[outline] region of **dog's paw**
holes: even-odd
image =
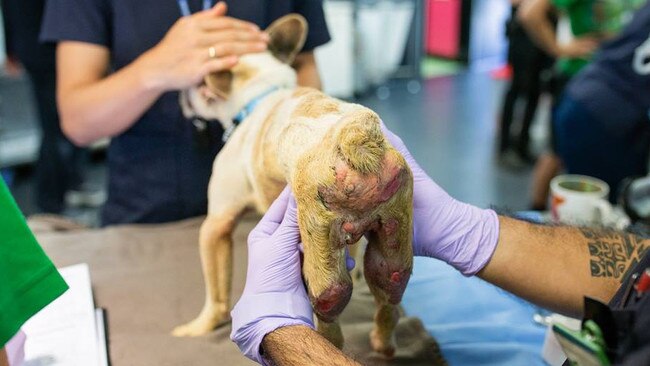
[[[215,329],[228,324],[232,321],[227,313],[220,317],[215,317],[209,318],[200,316],[192,321],[186,324],[177,327],[172,331],[172,335],[176,337],[194,337],[206,335]]]
[[[392,358],[394,356],[396,348],[396,343],[393,335],[388,338],[380,335],[380,333],[375,327],[371,332],[369,337],[372,349],[377,352],[382,354],[388,358]]]

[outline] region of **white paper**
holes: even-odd
[[[100,308],[95,309],[96,328],[97,335],[98,357],[98,362],[99,366],[109,366],[107,344],[105,326],[104,310]]]
[[[26,359],[25,366],[101,366],[98,362],[97,330],[94,305],[92,295],[90,276],[87,264],[80,264],[59,269],[61,274],[70,287],[68,291],[33,317],[24,325],[23,329],[27,335],[27,339],[25,347]]]

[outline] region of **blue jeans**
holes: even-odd
[[[555,145],[556,151],[562,159],[569,174],[581,174],[595,177],[604,180],[610,187],[610,201],[614,202],[618,194],[618,186],[624,178],[632,176],[642,176],[647,174],[647,166],[650,143],[650,122],[646,116],[639,116],[638,121],[609,121],[608,125],[595,118],[590,111],[579,102],[564,93],[554,111]]]

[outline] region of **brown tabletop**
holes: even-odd
[[[164,225],[132,225],[100,229],[59,232],[36,230],[37,238],[56,265],[60,267],[81,263],[89,263],[96,307],[105,308],[107,312],[110,360],[113,366],[214,365],[249,365],[254,363],[244,358],[234,344],[229,340],[230,326],[226,326],[204,337],[190,338],[175,338],[169,334],[174,327],[192,319],[201,309],[204,299],[204,289],[198,251],[198,231],[202,218],[198,218]],[[362,284],[355,289],[352,301],[341,317],[346,344],[346,352],[365,364],[436,365],[442,361],[436,343],[426,332],[417,318],[401,318],[397,331],[398,348],[395,359],[389,362],[370,350],[368,340],[374,306],[367,288]],[[256,217],[245,217],[235,232],[233,283],[233,301],[237,301],[243,289],[246,270],[246,237],[257,221]]]

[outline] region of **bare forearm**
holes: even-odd
[[[479,277],[532,302],[566,314],[580,315],[583,307],[583,297],[588,296],[604,302],[610,301],[629,270],[650,247],[650,241],[628,233],[583,228],[542,226],[500,216],[500,233],[498,245],[490,261],[480,273]]]
[[[98,81],[82,85],[75,86],[66,90],[59,90],[59,107],[61,115],[62,126],[68,137],[78,144],[85,145],[102,138],[115,136],[123,132],[133,125],[151,106],[162,94],[162,89],[147,71],[145,64],[139,59],[115,73]]]
[[[320,90],[322,89],[322,83],[319,75],[316,61],[313,52],[306,52],[298,55],[293,65],[293,66],[297,73],[297,81],[299,86],[310,87]]]
[[[106,76],[110,66],[111,50],[105,46],[82,42],[68,41],[60,42],[57,47],[57,63],[58,101],[64,132],[77,144],[88,144],[97,139],[116,135],[123,132],[135,123],[165,91],[186,89],[196,85],[208,74],[229,69],[237,63],[238,57],[244,54],[264,51],[267,47],[268,35],[262,33],[256,25],[226,16],[227,6],[223,0],[211,8],[177,20],[167,32],[161,41],[128,65],[110,76]]]
[[[338,349],[312,329],[305,326],[290,326],[278,329],[266,335],[262,343],[263,348],[267,359],[271,360],[274,364],[279,366],[306,365],[361,365],[349,358]]]
[[[559,56],[560,50],[556,37],[554,27],[548,17],[550,7],[549,0],[534,0],[523,2],[517,14],[519,19],[526,29],[528,33],[535,42],[550,55]]]

